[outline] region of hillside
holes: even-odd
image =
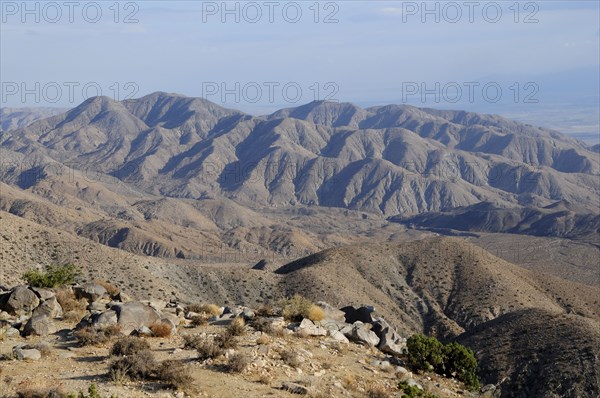
[[[560,200],[566,200],[597,211],[599,160],[596,154],[577,141],[559,133],[513,122],[496,116],[435,110],[393,105],[363,109],[350,104],[316,102],[261,117],[255,117],[224,108],[205,100],[164,93],[155,93],[142,98],[118,102],[105,97],[91,98],[68,112],[35,122],[24,128],[2,133],[0,143],[4,149],[24,154],[38,167],[51,160],[75,169],[114,176],[139,190],[156,195],[193,199],[224,196],[247,207],[313,205],[361,210],[388,216],[443,210],[488,201],[503,205],[526,204],[545,206]]]

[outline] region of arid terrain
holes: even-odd
[[[0,143],[0,282],[5,291],[23,283],[24,272],[54,264],[74,263],[81,268],[78,285],[104,280],[135,300],[257,308],[299,294],[315,302],[323,301],[335,308],[371,306],[405,339],[418,332],[446,342],[457,341],[475,350],[482,387],[493,385],[495,390],[469,392],[452,378],[411,371],[411,377],[436,396],[594,397],[600,395],[600,246],[599,235],[600,153],[558,132],[520,124],[495,116],[392,105],[364,109],[351,104],[316,102],[264,116],[252,116],[199,99],[156,92],[140,99],[119,102],[103,97],[92,98],[67,112],[30,114],[13,110],[4,113]],[[299,368],[281,366],[278,355],[258,353],[260,332],[249,325],[239,344],[241,352],[268,362],[273,374],[270,383],[259,382],[258,367],[234,376],[199,360],[195,351],[183,350],[184,334],[215,333],[224,328],[216,324],[193,326],[187,316],[169,338],[147,338],[156,357],[186,363],[194,376],[195,396],[286,396],[281,383],[301,381],[326,396],[367,396],[370,380],[397,394],[398,366],[406,366],[405,359],[351,343],[335,353],[325,337],[269,336],[268,352],[286,348],[311,352]],[[92,382],[121,397],[170,396],[177,393],[151,382],[116,384],[108,377],[110,343],[81,347],[71,332],[76,323],[56,316],[56,333],[31,337],[10,336],[0,342],[0,354],[10,353],[17,344],[47,342],[52,348],[39,362],[1,361],[2,377],[11,377],[9,395],[22,383],[58,383],[68,391],[84,389]],[[395,361],[393,370],[382,370],[374,361]],[[343,380],[349,374],[355,375],[355,384]]]

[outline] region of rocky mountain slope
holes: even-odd
[[[37,120],[44,119],[67,111],[67,108],[36,107],[34,108],[12,108],[4,107],[0,109],[0,131],[8,131],[24,127]]]
[[[538,236],[555,236],[573,238],[590,236],[597,237],[600,232],[600,215],[589,213],[573,204],[562,201],[543,207],[521,207],[505,208],[486,202],[454,209],[444,212],[428,212],[410,217],[392,217],[391,220],[404,224],[434,230],[452,229],[464,231],[516,233]]]
[[[296,108],[282,110],[268,116],[256,117],[220,107],[205,100],[162,93],[155,93],[139,99],[117,102],[105,97],[91,98],[70,111],[3,134],[0,138],[2,147],[43,163],[49,160],[72,167],[114,176],[143,191],[170,197],[198,199],[223,196],[250,207],[254,205],[287,206],[298,204],[340,207],[391,215],[436,211],[488,201],[504,204],[547,204],[564,199],[595,210],[599,189],[597,177],[600,170],[600,162],[596,154],[577,141],[555,132],[513,122],[495,116],[415,108],[408,106],[388,106],[363,109],[350,104],[315,102]]]

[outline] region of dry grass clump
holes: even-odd
[[[117,383],[121,383],[127,380],[153,380],[162,383],[171,388],[175,388],[179,390],[190,390],[193,379],[187,368],[182,364],[176,361],[169,360],[162,362],[157,362],[147,342],[135,337],[124,337],[115,343],[111,350],[111,356],[116,357],[111,363],[109,369],[112,380]]]
[[[92,326],[87,326],[75,332],[74,335],[77,339],[80,345],[84,346],[101,345],[106,343],[113,337],[117,336],[121,333],[121,329],[120,325],[111,325],[101,329],[97,329]]]
[[[216,341],[206,339],[201,343],[197,345],[198,359],[200,360],[204,360],[217,358],[224,354],[224,350]]]
[[[229,357],[227,364],[227,368],[229,372],[234,373],[240,373],[244,371],[248,367],[250,363],[250,359],[244,354],[240,353],[236,353]]]
[[[241,336],[245,334],[246,332],[245,322],[243,318],[241,317],[237,317],[228,325],[227,329],[227,333],[231,334],[233,336]]]
[[[280,355],[283,362],[289,366],[293,368],[298,368],[302,365],[302,361],[300,357],[295,351],[291,350],[286,350],[282,352],[281,351]]]
[[[271,339],[265,334],[263,334],[257,338],[256,343],[258,345],[266,345],[271,343]]]
[[[156,367],[156,378],[163,383],[172,388],[185,391],[190,390],[192,386],[193,378],[189,370],[182,363],[172,360],[166,360]]]
[[[379,384],[372,383],[367,386],[366,391],[366,396],[369,398],[390,398],[393,396],[389,393],[388,389],[383,386]]]
[[[56,299],[62,308],[63,310],[63,319],[72,322],[79,321],[86,313],[86,309],[88,304],[85,299],[81,299],[77,300],[75,295],[71,288],[63,287],[56,290]]]
[[[150,350],[150,346],[147,341],[144,340],[137,337],[129,336],[125,336],[116,341],[110,351],[110,356],[128,356],[133,355],[146,350]]]
[[[351,373],[346,373],[348,374],[344,375],[343,382],[346,389],[350,391],[355,391],[358,389],[359,383],[355,374]]]
[[[97,330],[91,326],[87,326],[75,331],[73,334],[76,339],[79,346],[98,346],[103,344],[107,342],[108,340],[105,335]]]
[[[214,304],[191,304],[186,307],[186,312],[192,312],[200,314],[207,314],[211,316],[217,316],[221,315],[221,308]]]
[[[106,281],[101,279],[98,279],[93,282],[105,288],[108,293],[111,297],[115,297],[120,294],[120,289]]]
[[[126,356],[121,356],[111,362],[110,369],[110,373],[114,382],[122,382],[123,378],[126,378],[132,380],[140,380],[151,379],[156,368],[157,364],[153,354],[150,350],[145,349]]]
[[[266,303],[262,305],[255,311],[255,315],[258,317],[271,317],[278,316],[278,311],[270,304]]]
[[[16,397],[19,398],[67,398],[70,396],[60,388],[52,387],[39,387],[21,386],[16,392]]]
[[[198,314],[200,315],[196,315],[191,318],[191,322],[192,326],[196,327],[200,326],[204,326],[208,325],[210,317],[208,314]]]
[[[323,320],[325,315],[323,310],[308,299],[300,295],[297,294],[292,297],[283,301],[282,304],[284,318],[290,321],[298,322],[305,318],[315,321]]]
[[[182,336],[184,340],[184,349],[191,349],[189,350],[195,349],[193,350],[198,349],[198,348],[206,339],[206,338],[200,335],[195,335],[187,334]]]
[[[257,381],[262,384],[267,385],[271,385],[271,384],[273,381],[273,376],[269,373],[264,372],[266,373],[261,373]]]
[[[163,338],[170,337],[172,333],[172,328],[170,324],[166,322],[162,322],[161,321],[153,323],[149,328],[152,332],[153,336],[156,337]]]
[[[320,307],[316,305],[311,305],[309,309],[308,308],[307,318],[311,320],[312,321],[320,321],[324,319],[325,315],[324,310]]]
[[[225,330],[225,331],[218,335],[214,338],[215,343],[219,345],[222,349],[233,349],[237,348],[238,344],[237,339],[236,339],[234,334],[232,334],[229,330]]]

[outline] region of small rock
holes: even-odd
[[[297,333],[301,332],[309,336],[327,336],[327,330],[322,327],[317,325],[310,320],[305,318],[294,330]]]
[[[14,356],[15,354],[16,359],[21,360],[27,360],[36,361],[41,359],[41,353],[39,350],[35,349],[25,349],[19,346],[17,346],[13,348]]]
[[[296,383],[288,382],[284,382],[282,385],[281,389],[285,391],[287,391],[293,394],[303,395],[307,395],[309,393],[309,389],[306,387]]]

